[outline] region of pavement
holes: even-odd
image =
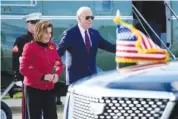
[[[5,102],[11,109],[13,114],[13,119],[21,119],[21,99],[5,99],[1,101]],[[66,97],[61,97],[61,102],[62,100],[63,105],[57,105],[57,109],[58,119],[62,119],[64,106],[65,98]]]

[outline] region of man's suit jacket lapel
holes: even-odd
[[[82,47],[82,50],[83,48],[85,52],[88,53],[86,47],[85,43],[84,42],[84,40],[78,26],[77,24],[76,28],[77,30],[75,31],[77,31],[75,35],[79,37],[77,39],[79,40],[80,44],[84,44],[82,46],[78,46],[81,47]]]

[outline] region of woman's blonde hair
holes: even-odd
[[[51,37],[52,39],[53,33],[53,26],[51,22],[47,20],[42,20],[40,21],[35,24],[34,33],[34,41],[41,41],[44,33],[48,30],[46,29],[50,27],[52,28],[52,32]]]

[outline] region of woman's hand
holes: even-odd
[[[44,80],[51,82],[53,79],[53,74],[47,74],[44,76]]]
[[[54,83],[57,83],[58,82],[58,78],[59,78],[57,74],[47,74],[44,76],[44,80]]]
[[[52,83],[57,83],[59,78],[57,74],[53,74],[53,78]]]

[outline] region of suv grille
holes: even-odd
[[[94,102],[98,102],[99,100],[99,98],[97,98],[85,96],[74,94],[74,100],[73,115],[73,119],[97,119],[97,118],[90,110],[90,103]]]
[[[99,98],[91,97],[80,95],[74,94],[74,99],[73,118],[76,119],[157,119],[161,118],[162,115],[167,104],[169,100],[170,99],[165,99],[145,98],[135,98],[115,97],[104,97],[100,99]],[[94,115],[90,110],[90,103],[92,103],[93,102],[97,102],[106,104],[104,108],[104,112],[102,114],[98,115]]]

